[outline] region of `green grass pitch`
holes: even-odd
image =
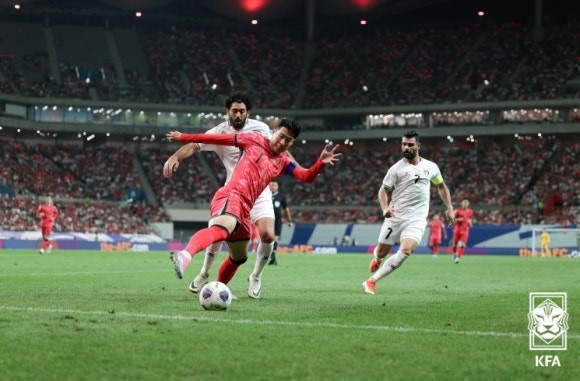
[[[187,282],[197,274],[204,254],[196,256],[183,281],[174,276],[168,253],[58,251],[43,256],[34,251],[0,250],[0,379],[7,380],[414,380],[577,380],[580,374],[580,259],[465,256],[461,264],[453,265],[448,255],[435,259],[425,255],[413,255],[402,267],[377,284],[376,296],[364,294],[361,284],[368,275],[369,254],[319,255],[278,254],[279,266],[268,266],[263,274],[262,300],[252,300],[247,297],[247,279],[254,262],[253,254],[229,285],[238,298],[226,312],[203,311],[196,296],[187,291]],[[567,292],[568,342],[566,351],[529,351],[528,319],[530,292]],[[559,366],[536,366],[536,355],[558,355]]]

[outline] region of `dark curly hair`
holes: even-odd
[[[248,111],[252,110],[253,106],[252,102],[248,95],[247,95],[243,93],[238,92],[234,93],[229,97],[225,100],[225,105],[226,109],[230,109],[233,103],[241,103],[245,104],[246,108]]]

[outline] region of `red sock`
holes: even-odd
[[[195,255],[200,251],[206,248],[212,244],[226,239],[228,235],[227,231],[222,227],[215,225],[210,227],[203,229],[194,234],[191,238],[185,249],[188,252],[193,256]]]
[[[229,256],[222,262],[219,268],[218,273],[217,281],[227,284],[232,279],[236,272],[240,264],[233,262]]]
[[[433,254],[438,255],[439,251],[439,246],[433,246],[432,249]]]
[[[49,241],[47,241],[43,240],[41,245],[41,249],[44,250],[48,247],[49,243]]]
[[[464,252],[465,248],[462,246],[463,247],[458,247],[457,250],[457,257],[460,258],[461,258]]]

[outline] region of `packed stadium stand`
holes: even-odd
[[[101,26],[20,20],[16,18],[0,20],[0,35],[17,37],[0,39],[0,98],[15,103],[15,112],[2,111],[0,186],[2,209],[2,230],[36,230],[34,211],[42,195],[52,195],[63,212],[55,231],[151,232],[150,222],[171,220],[165,209],[175,206],[204,209],[225,178],[225,171],[215,154],[203,153],[186,160],[172,179],[163,179],[160,168],[175,147],[146,138],[182,126],[173,120],[174,109],[223,109],[223,99],[233,91],[249,92],[260,111],[284,115],[298,110],[319,112],[300,121],[306,131],[322,131],[328,134],[294,145],[292,153],[303,166],[312,164],[326,139],[342,145],[343,158],[337,165],[322,172],[314,187],[282,178],[283,189],[294,211],[295,222],[342,222],[375,223],[381,220],[376,194],[387,168],[401,157],[397,139],[364,138],[351,145],[332,135],[336,125],[361,131],[416,128],[429,134],[440,128],[476,127],[473,131],[504,127],[498,137],[488,133],[467,141],[436,134],[426,140],[422,155],[438,163],[457,203],[464,197],[471,200],[479,224],[559,223],[564,225],[579,224],[580,142],[580,68],[578,57],[580,30],[576,13],[548,23],[538,39],[533,26],[520,20],[498,20],[442,25],[373,27],[352,32],[331,31],[308,40],[282,27],[275,31],[190,23],[123,23]],[[78,130],[112,126],[114,133],[91,142]],[[156,111],[130,120],[122,116],[142,106],[151,110],[157,105],[172,116],[164,119]],[[405,107],[406,113],[378,115],[365,107]],[[557,101],[550,107],[519,108],[520,101]],[[541,126],[524,136],[513,135],[511,126]],[[221,121],[222,115],[213,122],[200,117],[195,126],[199,132]],[[45,114],[32,112],[45,100],[56,102],[52,109],[44,105]],[[423,105],[445,106],[448,110],[419,111]],[[493,109],[488,104],[499,101],[510,102],[510,106]],[[22,121],[34,120],[24,135],[19,130]],[[332,114],[341,109],[358,110],[348,115]],[[438,200],[433,200],[432,211],[441,210]],[[565,131],[558,126],[576,123]],[[67,117],[66,110],[78,113]],[[76,123],[70,131],[67,123]]]

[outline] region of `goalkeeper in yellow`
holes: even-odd
[[[550,251],[549,247],[550,237],[549,233],[545,230],[543,230],[540,236],[540,240],[541,256],[543,257],[550,256]]]

